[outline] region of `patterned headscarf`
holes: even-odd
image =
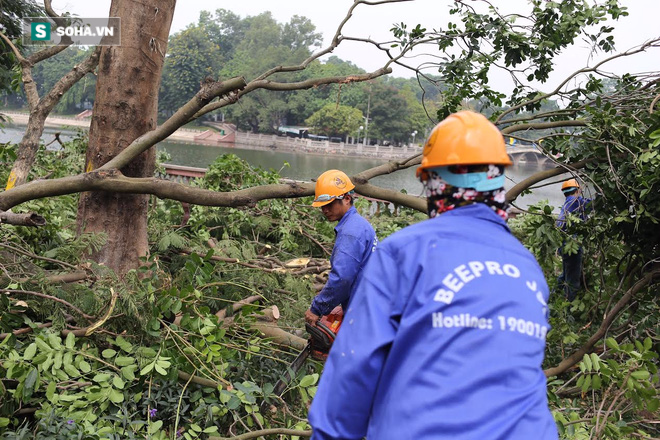
[[[506,201],[504,188],[480,192],[470,188],[463,188],[452,186],[441,178],[432,169],[428,173],[429,178],[425,183],[425,189],[427,200],[427,208],[429,217],[433,218],[437,215],[447,211],[474,203],[483,203],[492,208],[503,220],[507,220],[509,206]],[[452,173],[461,174],[476,172],[487,172],[490,179],[504,174],[504,167],[500,165],[456,165],[448,168]]]

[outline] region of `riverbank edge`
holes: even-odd
[[[206,130],[200,129],[179,128],[163,141],[211,147],[234,148],[247,150],[274,151],[274,147],[261,145],[259,143],[251,144],[243,142],[237,139],[234,143],[229,143],[215,144],[196,140],[195,138]],[[49,128],[72,129],[82,129],[89,130],[91,120],[87,119],[80,120],[73,117],[55,116],[47,116],[44,126]],[[28,126],[29,114],[15,111],[0,111],[0,114],[7,116],[11,119],[5,125],[12,128]],[[373,153],[360,154],[356,151],[352,151],[349,156],[362,159],[380,159],[384,162],[403,159],[413,156],[414,153],[403,155],[397,154],[393,156],[384,152],[375,157]],[[296,153],[330,157],[338,155],[345,155],[345,153],[334,151],[330,152],[326,152],[322,150],[311,150],[306,149],[300,150],[287,148],[279,151],[293,152]]]

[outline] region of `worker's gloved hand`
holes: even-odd
[[[319,316],[315,314],[309,309],[305,312],[305,321],[309,324],[314,326],[319,319]]]

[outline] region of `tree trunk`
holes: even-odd
[[[98,168],[113,158],[134,140],[157,126],[158,93],[171,23],[176,0],[112,0],[110,16],[121,18],[121,46],[102,48],[100,63],[86,159],[86,172]],[[107,242],[100,250],[90,255],[92,259],[115,270],[120,276],[139,266],[139,258],[148,254],[147,227],[148,195],[132,195],[112,193],[88,192],[81,194],[78,211],[78,232],[107,233]],[[130,177],[153,177],[155,161],[155,146],[139,156],[120,172]]]

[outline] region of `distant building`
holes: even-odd
[[[279,126],[278,129],[278,133],[285,136],[290,137],[303,138],[307,138],[309,134],[309,127],[295,126]]]

